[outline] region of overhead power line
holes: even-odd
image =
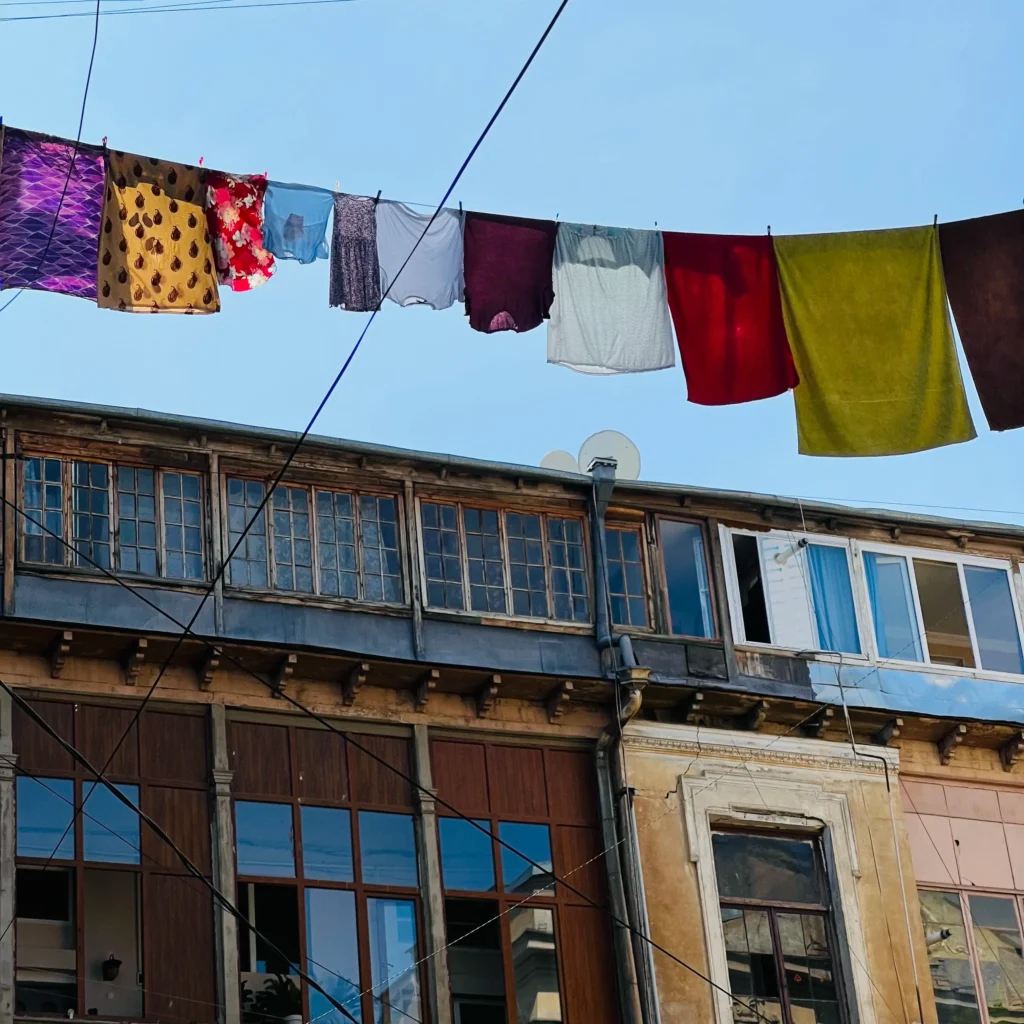
[[[169,3],[147,7],[107,10],[102,12],[103,17],[134,14],[157,14],[184,11],[233,10],[254,9],[264,7],[270,8],[345,3],[355,2],[355,0],[271,0],[261,3],[234,3],[229,1],[211,0],[207,4],[200,0],[196,2]],[[16,15],[0,17],[0,22],[18,22],[72,18],[88,16],[88,12],[70,11],[61,13],[30,15]]]

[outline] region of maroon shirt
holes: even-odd
[[[488,333],[506,330],[522,332],[534,329],[548,316],[553,299],[552,266],[557,229],[555,222],[467,212],[464,232],[465,307],[472,329]]]

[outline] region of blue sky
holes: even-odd
[[[1024,5],[1010,0],[846,0],[842,3],[666,0],[571,0],[559,25],[454,194],[466,208],[630,227],[777,234],[911,225],[1018,208],[1024,197],[1024,67],[1019,58]],[[254,10],[131,15],[103,18],[83,137],[124,149],[227,169],[422,203],[436,202],[555,8],[557,0],[354,0],[348,3]],[[798,456],[792,396],[717,410],[687,404],[682,370],[596,379],[545,363],[545,331],[487,336],[470,331],[460,308],[438,312],[386,305],[316,429],[319,433],[535,465],[552,447],[575,451],[589,432],[612,427],[632,436],[643,454],[643,478],[813,497],[1015,511],[1017,515],[962,513],[967,518],[1024,519],[1020,432],[991,433],[967,379],[979,439],[966,445],[899,458],[843,460]],[[1,391],[109,403],[297,429],[304,426],[366,319],[327,307],[327,262],[308,267],[286,262],[260,291],[223,295],[223,314],[205,318],[120,315],[71,298],[29,292],[0,316]],[[0,23],[0,113],[9,125],[74,136],[91,39],[90,18]],[[87,5],[12,7],[0,0],[0,16],[87,9]],[[104,0],[104,10],[157,2]]]

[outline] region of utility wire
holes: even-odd
[[[60,215],[74,169],[81,142],[86,109],[98,40],[99,24],[101,13],[101,0],[96,0],[95,5],[93,35],[87,74],[82,98],[79,122],[74,146],[67,174],[46,244],[36,270],[37,277],[45,264],[59,221]],[[19,289],[0,309],[0,314],[5,310],[23,293],[24,289]],[[2,150],[2,129],[0,129],[0,150]],[[88,12],[78,12],[85,17]]]
[[[212,0],[207,4],[196,2],[171,3],[160,6],[132,8],[102,11],[103,17],[133,14],[156,14],[180,11],[233,10],[254,9],[264,7],[290,7],[354,2],[354,0],[269,0],[271,2],[239,4]],[[87,12],[70,11],[61,13],[33,15],[17,15],[0,17],[0,22],[18,22],[72,18],[87,16]]]
[[[483,142],[525,75],[567,6],[568,0],[562,1],[516,77],[461,165],[439,204],[372,312],[350,352],[313,414],[260,503],[215,573],[187,624],[182,630],[129,724],[110,754],[103,768],[105,772],[151,699],[164,674],[197,620],[204,606],[223,576],[225,569],[255,523],[265,514],[265,510],[275,491],[349,367],[383,304],[432,226]],[[68,827],[73,827],[77,816],[77,811]],[[97,0],[97,18],[101,1]]]

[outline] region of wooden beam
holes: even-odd
[[[220,661],[223,653],[221,648],[213,647],[195,669],[201,690],[209,690],[212,686],[215,674],[220,666]]]
[[[1019,731],[1014,733],[1000,749],[1000,758],[1004,771],[1011,771],[1019,760],[1024,756],[1024,731]]]
[[[493,674],[488,679],[478,690],[476,694],[477,717],[485,716],[494,705],[501,685],[501,675]]]
[[[123,666],[126,673],[126,685],[135,685],[146,659],[148,640],[144,638],[138,638],[123,660]]]
[[[349,672],[342,686],[343,703],[348,706],[353,704],[360,689],[365,685],[371,667],[369,662],[358,662]]]
[[[73,631],[62,631],[49,649],[48,654],[51,678],[59,679],[70,651],[73,635]]]
[[[896,717],[891,719],[877,732],[873,738],[875,744],[883,746],[888,746],[894,741],[900,737],[904,722],[901,717]]]
[[[702,691],[693,691],[677,705],[675,715],[677,722],[684,724],[693,724],[701,717],[705,695]]]
[[[297,654],[291,653],[282,658],[274,672],[272,679],[273,688],[271,696],[279,698],[284,689],[287,682],[293,675],[297,664],[298,658]]]
[[[962,723],[955,726],[940,739],[937,744],[941,763],[947,766],[951,761],[958,746],[962,743],[968,727]]]
[[[440,676],[440,671],[434,667],[424,673],[419,682],[416,689],[414,699],[416,711],[421,712],[426,711],[431,696],[437,687]]]
[[[766,719],[769,706],[768,701],[764,700],[759,700],[738,717],[738,722],[740,728],[750,731],[758,731]]]
[[[551,691],[546,700],[546,706],[549,722],[552,724],[564,714],[570,701],[574,687],[572,681],[566,680],[560,683]]]
[[[834,708],[826,706],[818,710],[813,717],[802,724],[802,730],[807,737],[812,738],[821,739],[826,729],[834,715]]]

